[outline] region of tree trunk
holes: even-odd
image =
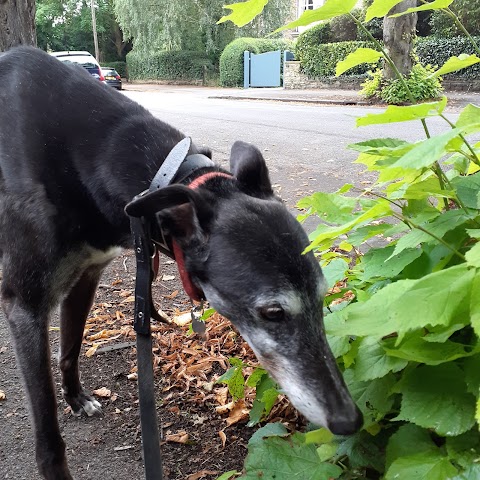
[[[415,13],[394,18],[390,18],[389,15],[402,12],[406,10],[417,6],[417,0],[405,0],[398,4],[384,17],[383,30],[383,37],[385,48],[400,72],[405,75],[409,73],[413,65],[413,42],[416,34],[417,14]],[[390,79],[395,78],[395,73],[386,62],[384,70],[384,74],[385,78]]]
[[[35,0],[0,0],[0,51],[5,51],[10,48],[17,45],[31,45],[36,46],[35,9]]]

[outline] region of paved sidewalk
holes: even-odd
[[[149,83],[145,84],[137,83],[124,83],[124,89],[128,91],[157,91],[177,93],[188,93],[208,98],[239,100],[255,100],[319,104],[372,106],[371,102],[366,101],[356,90],[336,89],[323,89],[293,90],[281,88],[251,88],[247,89],[235,88],[222,88],[170,85]],[[480,105],[480,92],[449,91],[445,93],[449,100],[449,106],[460,108],[470,103]]]

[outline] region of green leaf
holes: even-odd
[[[382,114],[367,114],[366,116],[358,118],[356,122],[357,127],[370,125],[394,123],[421,119],[433,116],[437,116],[443,112],[447,102],[447,98],[443,97],[440,101],[407,106],[400,106],[390,105]]]
[[[375,63],[384,55],[380,52],[369,48],[359,48],[354,52],[350,53],[345,59],[337,63],[336,68],[336,76],[338,76],[350,69],[354,67],[363,63]]]
[[[269,437],[276,436],[288,436],[288,431],[282,423],[277,422],[275,423],[269,423],[263,427],[259,429],[253,434],[248,443],[249,447],[254,447],[262,443],[264,439]]]
[[[378,218],[382,218],[389,215],[391,212],[391,206],[389,202],[382,199],[378,199],[373,206],[354,218],[354,219],[340,226],[325,229],[315,237],[310,246],[305,251],[309,251],[316,247],[321,246],[326,240],[335,239],[339,236],[348,232],[354,228],[367,222]]]
[[[455,124],[457,128],[461,128],[477,124],[479,123],[480,115],[480,106],[472,105],[474,104],[469,104],[462,110],[457,120],[456,124]]]
[[[212,316],[217,311],[213,308],[210,308],[205,310],[200,319],[200,320],[204,322]]]
[[[365,22],[369,22],[372,18],[382,18],[395,6],[404,0],[374,0],[371,5],[366,12]]]
[[[226,472],[216,479],[217,480],[229,480],[233,478],[235,476],[240,474],[242,472],[239,472],[235,470],[231,470],[231,471]]]
[[[420,366],[406,374],[395,388],[395,391],[399,391],[403,394],[400,413],[395,420],[405,420],[425,428],[434,430],[437,434],[445,436],[455,436],[470,430],[475,422],[475,397],[467,392],[463,371],[452,362],[438,366]]]
[[[470,299],[470,319],[472,327],[474,331],[478,338],[480,338],[480,303],[478,300],[480,297],[480,275],[477,271],[472,283],[472,293]]]
[[[339,444],[337,452],[337,457],[348,456],[349,466],[353,469],[368,467],[383,473],[384,467],[385,445],[386,439],[382,432],[374,436],[363,430],[361,431],[353,435],[344,438]],[[366,478],[362,476],[361,478]]]
[[[356,5],[357,0],[326,0],[326,2],[319,8],[312,10],[305,10],[301,16],[296,20],[276,30],[275,33],[288,29],[292,29],[297,27],[310,25],[311,23],[331,19],[335,17],[349,13]]]
[[[451,184],[455,189],[458,197],[463,203],[466,207],[474,209],[478,209],[480,205],[479,206],[480,178],[480,172],[475,174],[467,176],[460,176],[452,179]]]
[[[480,434],[477,428],[474,427],[473,429],[459,436],[451,437],[447,437],[446,442],[446,449],[449,458],[464,468],[467,468],[480,458]]]
[[[331,223],[337,224],[349,221],[356,216],[355,211],[359,204],[359,200],[353,197],[349,197],[336,193],[331,193],[317,192],[312,195],[301,199],[297,204],[297,207],[301,209],[313,209],[321,219]],[[362,202],[362,205],[367,205],[371,206],[373,202],[368,201],[366,202]]]
[[[390,372],[397,372],[405,368],[408,362],[399,358],[395,358],[387,356],[388,349],[385,348],[386,342],[381,342],[371,337],[367,337],[361,340],[356,359],[354,368],[353,368],[355,380],[360,381],[372,380],[377,378],[381,378]]]
[[[390,245],[383,248],[369,250],[363,257],[362,265],[365,271],[357,276],[361,281],[369,281],[375,277],[386,278],[392,278],[400,274],[404,269],[408,265],[417,259],[422,253],[421,249],[415,248],[404,249],[399,255],[394,255],[395,245]]]
[[[461,133],[460,129],[454,128],[442,134],[434,136],[418,143],[418,144],[393,164],[392,165],[393,168],[418,169],[431,166],[449,151],[448,146],[450,141]]]
[[[333,443],[328,443],[330,444],[324,444],[317,448],[317,453],[319,457],[322,462],[329,460],[336,455],[338,447],[337,445]]]
[[[400,139],[392,138],[376,138],[378,139],[373,139],[348,145],[348,149],[349,148],[356,151],[363,152],[367,153],[371,155],[378,155],[385,156],[389,155],[394,152],[399,148],[404,148],[409,145],[411,145],[410,143]]]
[[[435,237],[439,238],[443,238],[446,233],[455,229],[459,226],[471,219],[462,210],[449,210],[436,217],[433,221],[422,224],[421,227],[433,235],[430,235],[424,231],[419,229],[414,229],[409,233],[399,239],[392,254],[392,257],[398,255],[406,249],[416,248],[420,243],[438,242]]]
[[[465,256],[467,263],[468,264],[475,267],[480,267],[480,242],[478,242],[467,252]]]
[[[414,7],[410,8],[403,12],[392,15],[389,17],[395,18],[403,15],[412,13],[420,11],[434,10],[438,10],[447,8],[455,0],[435,0],[425,4],[418,7]]]
[[[241,2],[229,5],[226,5],[223,7],[232,11],[229,15],[224,16],[216,23],[219,24],[225,22],[229,20],[233,22],[237,27],[241,27],[252,21],[255,17],[261,13],[268,2],[268,0],[247,0],[249,1]]]
[[[322,271],[327,283],[328,287],[331,288],[339,281],[344,279],[346,275],[346,271],[348,270],[348,263],[342,258],[336,258],[329,262],[326,266],[322,266]]]
[[[387,223],[383,223],[379,224],[373,225],[370,224],[366,226],[357,228],[348,235],[348,240],[353,246],[358,246],[370,238],[378,235],[382,235],[390,229],[392,228],[392,225]]]
[[[478,480],[480,477],[480,465],[478,464],[473,464],[475,465],[470,465],[465,471],[451,478],[450,480]]]
[[[475,395],[479,395],[480,383],[480,354],[475,356],[467,359],[464,363],[463,367],[465,374],[465,380],[467,387],[467,391]]]
[[[480,58],[479,58],[474,54],[470,55],[462,54],[458,56],[453,56],[447,60],[443,66],[432,74],[431,73],[431,77],[437,77],[463,69],[480,62]]]
[[[335,358],[338,358],[346,354],[350,349],[350,344],[349,337],[345,336],[338,337],[338,336],[327,335],[327,340],[329,344],[331,350]]]
[[[386,470],[397,459],[401,457],[405,457],[419,453],[430,452],[438,452],[438,447],[434,444],[428,431],[413,424],[405,424],[400,427],[397,432],[390,437],[387,447],[386,454]]]
[[[449,462],[448,458],[444,456],[438,451],[436,452],[424,452],[409,456],[399,458],[392,463],[385,476],[385,480],[413,479],[432,480],[447,480],[458,472],[456,468]]]
[[[247,387],[256,387],[257,385],[261,380],[263,376],[268,374],[267,373],[265,369],[260,368],[255,368],[251,375],[249,377],[246,382]]]
[[[350,393],[355,402],[364,415],[364,428],[382,419],[389,412],[393,405],[394,400],[391,394],[391,390],[396,381],[394,374],[388,374],[381,378],[370,381],[357,381],[355,378],[355,372],[351,369],[347,369],[344,373],[344,378]]]
[[[400,347],[396,348],[385,348],[385,352],[389,355],[397,358],[420,363],[424,363],[430,365],[437,365],[455,360],[459,358],[469,357],[478,352],[474,350],[467,351],[463,345],[449,341],[442,343],[437,343],[425,342],[422,337],[413,337],[402,343]]]
[[[324,480],[328,478],[337,479],[342,473],[342,469],[338,466],[322,462],[318,455],[314,444],[306,445],[302,434],[295,434],[287,438],[270,437],[252,447],[249,443],[249,451],[245,463],[246,474],[240,478],[247,480],[258,480],[259,478],[267,480],[280,479],[305,480]]]
[[[321,444],[330,443],[334,440],[334,436],[327,428],[321,428],[305,433],[305,443],[308,444],[312,443]]]
[[[417,280],[400,280],[383,288],[366,301],[352,304],[340,311],[327,316],[325,320],[327,334],[339,336],[345,335],[366,336],[370,335],[375,338],[381,338],[394,332],[403,335],[409,331],[416,330],[429,325],[433,326],[438,325],[448,326],[463,315],[469,315],[469,302],[473,280],[475,273],[465,263],[427,275]]]

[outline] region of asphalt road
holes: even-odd
[[[180,89],[164,87],[155,91],[129,91],[124,93],[147,108],[157,117],[173,125],[192,137],[197,144],[209,146],[214,151],[214,161],[228,162],[230,148],[235,140],[243,140],[257,145],[263,153],[269,167],[273,182],[293,193],[292,198],[315,191],[334,191],[345,183],[367,183],[373,180],[372,174],[362,174],[364,167],[353,163],[357,156],[356,152],[346,148],[349,144],[373,138],[388,136],[412,141],[426,138],[420,122],[355,128],[355,118],[370,113],[380,113],[382,109],[376,108],[298,104],[275,102],[239,100],[225,100],[209,98],[207,89]],[[449,127],[441,119],[428,119],[428,124],[433,134]],[[455,118],[455,114],[451,113],[449,118]]]

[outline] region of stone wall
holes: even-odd
[[[357,90],[361,88],[361,84],[365,80],[357,78],[351,78],[344,76],[336,78],[322,79],[323,80],[309,78],[308,76],[301,72],[299,61],[286,61],[284,67],[283,80],[285,89],[326,89],[330,88],[347,89],[353,89]],[[444,79],[443,84],[444,89],[448,91],[471,91],[480,92],[480,79],[462,80]]]
[[[329,88],[352,89],[359,89],[363,80],[357,78],[351,79],[347,77],[342,77],[322,80],[310,78],[301,71],[299,61],[287,61],[284,66],[283,79],[283,85],[285,89],[322,89]]]

